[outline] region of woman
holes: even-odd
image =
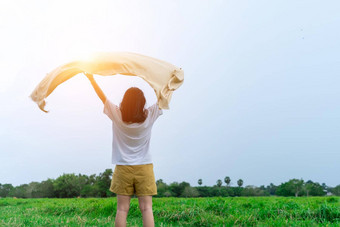
[[[110,190],[117,194],[117,210],[115,222],[115,226],[126,226],[126,220],[129,209],[131,196],[135,194],[138,197],[139,205],[143,218],[143,226],[154,226],[154,220],[152,208],[152,195],[157,195],[157,189],[153,170],[153,166],[149,149],[151,135],[151,131],[154,121],[163,113],[156,103],[147,109],[144,109],[146,101],[143,92],[139,89],[135,87],[129,88],[125,93],[119,108],[109,100],[108,100],[96,82],[91,74],[85,74],[90,81],[97,94],[104,104],[104,112],[112,121],[113,134],[112,153],[112,163],[116,165],[113,175]]]

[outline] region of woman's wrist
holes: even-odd
[[[85,75],[91,82],[95,80],[94,79],[93,74],[85,73],[84,72]]]

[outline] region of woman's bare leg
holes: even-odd
[[[130,201],[131,197],[130,196],[122,195],[117,195],[117,209],[115,221],[115,226],[118,227],[124,227],[126,226],[126,222],[127,216],[129,209],[130,205]]]
[[[154,218],[152,208],[152,196],[139,196],[138,199],[139,203],[139,207],[142,213],[143,219],[143,226],[146,227],[154,227]]]

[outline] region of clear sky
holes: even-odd
[[[230,175],[234,186],[239,178],[243,179],[245,185],[279,184],[293,178],[302,178],[333,186],[340,184],[340,26],[340,1],[278,1],[184,1],[178,0],[156,1],[7,1],[0,1],[0,183],[11,183],[15,185],[54,178],[66,173],[98,174],[108,168],[114,168],[111,159],[112,133],[110,120],[103,112],[103,105],[85,76],[79,74],[58,87],[47,99],[48,114],[44,113],[28,97],[45,75],[56,67],[93,51],[130,51],[162,59],[184,69],[185,83],[174,92],[170,106],[154,125],[151,142],[151,149],[156,180],[162,178],[166,183],[186,181],[195,186],[199,178],[203,178],[203,185],[213,185],[218,180]],[[147,95],[148,105],[155,101],[155,96],[145,84],[135,78],[123,76],[104,77],[96,75],[97,82],[108,96],[118,102],[127,86],[141,86]]]

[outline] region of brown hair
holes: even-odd
[[[144,122],[147,116],[146,111],[144,108],[146,101],[144,94],[139,88],[135,87],[130,87],[125,93],[122,101],[120,105],[120,109],[122,114],[122,120],[126,123],[140,123]]]

